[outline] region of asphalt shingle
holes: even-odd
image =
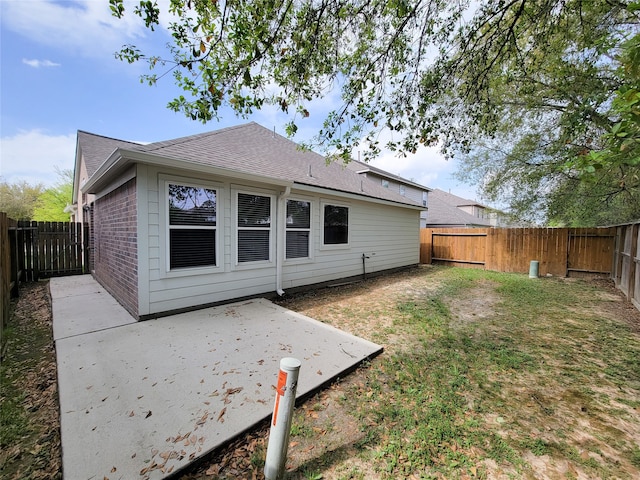
[[[115,148],[121,148],[126,157],[126,150],[133,150],[205,166],[210,166],[282,180],[289,180],[299,184],[319,187],[415,206],[419,204],[361,176],[356,172],[336,162],[327,162],[324,157],[310,150],[303,150],[294,142],[254,122],[210,132],[143,145],[97,136],[90,137],[86,132],[78,132],[83,134],[83,149],[87,162],[91,156],[92,165],[89,175],[95,173],[101,162],[96,165],[97,158],[102,156],[102,161],[106,160]]]

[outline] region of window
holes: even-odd
[[[385,179],[382,179],[381,183],[383,188],[389,188],[389,181]]]
[[[344,245],[348,244],[349,238],[348,234],[349,212],[348,207],[325,204],[323,213],[324,235],[324,245]]]
[[[424,191],[422,193],[422,202],[423,206],[427,207],[427,193],[428,192]]]
[[[286,259],[305,258],[309,258],[310,232],[310,202],[306,201],[292,200],[287,200],[286,213]]]
[[[169,269],[208,266],[216,266],[217,262],[216,242],[217,234],[217,193],[215,189],[172,183],[167,183],[168,192],[169,230]]]
[[[401,184],[400,183],[399,190],[400,195],[405,196],[406,194],[406,189],[405,185]]]
[[[267,196],[242,193],[237,193],[237,262],[241,263],[270,260],[271,216],[271,197]]]

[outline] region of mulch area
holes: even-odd
[[[9,325],[8,340],[2,361],[0,402],[22,402],[25,422],[20,422],[20,429],[17,442],[1,446],[0,457],[0,470],[4,479],[62,479],[62,470],[56,361],[55,350],[52,335],[52,320],[48,282],[37,282],[23,286],[20,291],[20,297],[12,303],[11,316]]]

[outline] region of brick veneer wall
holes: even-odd
[[[94,232],[94,274],[96,278],[115,298],[126,310],[138,319],[137,224],[136,180],[135,178],[95,201],[93,222]]]

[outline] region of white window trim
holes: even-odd
[[[342,250],[351,248],[352,224],[353,219],[352,216],[352,206],[343,202],[336,202],[328,200],[321,200],[320,205],[320,250]],[[348,232],[347,243],[343,244],[324,244],[324,227],[325,221],[324,217],[325,207],[328,205],[340,207],[344,207],[348,209]]]
[[[314,257],[313,253],[314,251],[313,247],[314,243],[313,241],[314,235],[314,203],[310,198],[296,197],[288,197],[285,202],[285,224],[284,229],[285,233],[284,238],[285,245],[284,254],[284,262],[287,264],[294,264],[309,263],[313,261]],[[286,208],[288,200],[297,201],[308,202],[310,206],[309,211],[310,219],[309,229],[301,229],[295,228],[289,229],[286,225]],[[286,233],[289,231],[309,231],[309,243],[308,247],[309,255],[308,257],[302,257],[287,259],[286,256]]]
[[[232,231],[233,259],[234,270],[241,270],[271,267],[275,266],[275,236],[277,219],[276,218],[276,204],[277,198],[273,193],[262,190],[258,188],[232,188],[231,192],[232,196],[232,209],[231,213]],[[238,205],[238,194],[257,195],[271,198],[270,205],[270,219],[271,217],[270,227],[256,230],[269,230],[269,259],[249,262],[238,262],[238,230],[241,228],[237,226]]]
[[[224,229],[224,216],[217,212],[224,212],[222,184],[215,182],[204,182],[200,180],[175,176],[160,175],[159,180],[161,208],[159,209],[161,230],[160,241],[160,263],[161,267],[160,272],[161,278],[173,278],[225,272],[222,263],[224,257],[221,241],[221,233]],[[170,270],[170,248],[169,201],[169,184],[174,184],[216,190],[216,206],[217,214],[215,231],[216,253],[215,266],[186,267]]]

